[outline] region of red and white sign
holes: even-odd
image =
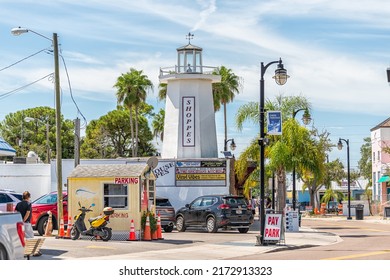
[[[277,241],[281,239],[282,230],[282,214],[266,214],[265,221],[264,233],[264,237],[263,240],[270,240]]]
[[[116,185],[117,184],[138,184],[139,180],[139,178],[137,177],[117,177],[114,180]]]

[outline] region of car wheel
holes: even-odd
[[[207,231],[210,233],[214,233],[217,232],[218,228],[217,229],[216,221],[214,217],[209,217],[206,222]]]
[[[39,221],[37,226],[37,230],[40,236],[43,236],[45,233],[46,226],[48,221],[48,216],[46,216],[42,217]]]
[[[173,226],[172,225],[168,225],[163,228],[164,230],[164,232],[172,232],[173,230]]]
[[[8,260],[7,253],[5,249],[1,244],[0,246],[0,260]]]
[[[176,227],[179,232],[184,232],[186,230],[184,218],[182,216],[178,216],[180,217],[177,217],[176,222]]]
[[[241,233],[247,233],[249,230],[249,228],[238,228],[238,231]]]

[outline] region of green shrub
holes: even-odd
[[[150,224],[151,233],[154,233],[157,229],[157,220],[154,213],[153,213],[149,211],[146,212],[144,211],[141,218],[141,226],[143,231],[144,231],[146,223],[147,216],[149,216],[149,220]]]

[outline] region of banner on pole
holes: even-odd
[[[281,111],[267,111],[267,134],[270,135],[282,135],[282,120]]]

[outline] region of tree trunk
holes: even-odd
[[[286,175],[284,170],[278,170],[277,175],[278,180],[277,181],[277,206],[276,210],[281,213],[282,213],[286,205]]]
[[[226,108],[226,103],[223,103],[224,113],[224,137],[225,137],[224,139],[225,143],[224,141],[224,146],[226,149],[227,152],[227,146],[226,148],[227,142],[227,123]]]
[[[135,117],[135,157],[139,156],[138,155],[138,107],[136,104],[135,109],[136,114]]]
[[[131,137],[131,141],[132,157],[136,156],[135,155],[134,140],[134,130],[133,123],[132,112],[132,108],[130,105],[129,109],[130,117],[130,121]]]

